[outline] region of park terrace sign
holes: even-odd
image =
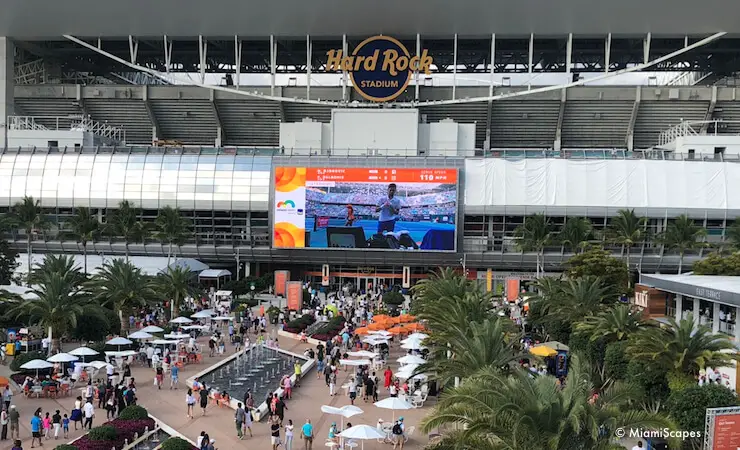
[[[364,98],[370,101],[379,102],[391,101],[401,95],[409,84],[413,73],[417,72],[431,74],[432,57],[428,55],[428,50],[424,49],[420,55],[411,56],[407,48],[399,41],[389,36],[374,36],[363,41],[356,47],[351,55],[344,55],[342,50],[331,50],[327,52],[327,59],[326,70],[330,72],[341,71],[348,72],[355,90]]]

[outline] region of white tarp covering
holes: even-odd
[[[710,210],[727,211],[730,216],[740,216],[740,164],[709,161],[595,160],[535,159],[511,160],[497,159],[475,159],[466,161],[465,184],[465,212],[491,212],[505,208],[513,213],[519,208],[527,207],[527,212],[547,211],[576,213],[580,210],[594,211],[601,209],[615,210],[622,208],[676,210],[692,215],[691,210],[704,211]]]
[[[155,276],[167,268],[167,257],[157,257],[131,256],[128,259],[131,264],[141,269],[145,275]],[[102,256],[94,254],[88,254],[87,259],[88,272],[94,275],[98,272],[105,262],[109,262],[115,259],[125,259],[125,256],[106,255]],[[209,266],[195,259],[189,258],[178,258],[170,260],[170,268],[181,267],[188,269],[193,272],[199,272],[203,270],[207,270]],[[28,254],[22,253],[16,258],[16,262],[19,264],[15,271],[16,274],[25,274],[28,270]],[[84,255],[74,254],[76,255],[69,255],[74,261],[75,266],[81,270],[84,266]],[[32,254],[32,265],[42,264],[47,255],[43,254]]]

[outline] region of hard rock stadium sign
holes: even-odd
[[[422,51],[420,55],[411,56],[407,48],[399,41],[389,36],[374,36],[363,41],[356,47],[351,55],[344,55],[342,50],[331,50],[327,52],[327,59],[326,70],[330,72],[339,71],[344,71],[348,72],[355,90],[364,98],[370,101],[379,102],[391,101],[401,95],[409,84],[414,72],[430,74],[433,60],[426,49]]]

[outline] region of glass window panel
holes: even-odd
[[[215,186],[215,192],[224,193],[230,193],[232,192],[232,188],[231,184],[219,184]]]
[[[0,179],[10,178],[12,175],[12,169],[5,169],[1,167],[0,168]]]
[[[179,162],[164,162],[162,166],[163,169],[172,170],[178,170],[179,168]]]
[[[140,171],[143,170],[144,166],[144,163],[133,163],[129,161],[128,165],[127,166],[127,170],[131,171],[132,170],[136,170]]]
[[[47,157],[45,163],[45,167],[47,168],[51,168],[60,167],[61,163],[61,156],[57,155],[47,155]]]
[[[12,172],[14,176],[25,176],[28,172],[28,168],[16,168],[18,167],[14,168]]]
[[[209,202],[213,200],[213,195],[209,193],[195,193],[195,200],[200,201],[209,201]]]
[[[252,188],[252,192],[255,193],[265,193],[265,194],[269,193],[269,188],[267,187],[257,186],[253,186]]]
[[[234,164],[234,170],[237,171],[252,171],[253,166],[251,165],[253,164],[242,164],[236,163],[238,164]]]
[[[146,160],[146,156],[142,155],[130,155],[128,159],[130,165],[131,164],[143,164]]]
[[[7,200],[6,199],[7,194],[10,190],[11,182],[10,178],[4,178],[0,177],[0,190],[3,194],[3,201]]]
[[[166,192],[161,192],[159,198],[160,201],[165,200],[169,200],[173,201],[176,200],[176,195],[173,191],[172,193]]]
[[[76,176],[79,177],[90,177],[92,172],[91,169],[81,169],[78,167],[76,171]]]
[[[155,184],[143,184],[142,187],[142,192],[158,192],[159,190],[159,185]]]
[[[41,189],[42,183],[42,178],[40,177],[28,177],[26,183],[27,189]]]
[[[202,162],[198,164],[198,170],[199,172],[202,170],[208,171],[212,171],[216,169],[216,164],[210,163],[211,164],[202,163]]]
[[[46,156],[39,155],[36,157],[31,159],[29,166],[29,167],[34,168],[39,168],[43,169],[45,165]]]
[[[200,177],[214,178],[215,172],[212,170],[200,170],[200,168],[197,172],[197,177],[202,178]]]
[[[229,171],[225,171],[224,170],[220,171],[216,171],[215,174],[215,178],[226,178],[230,179],[233,178],[233,172]]]
[[[194,193],[186,192],[178,192],[177,194],[177,198],[178,200],[187,201],[192,201],[196,198]]]
[[[92,167],[93,163],[93,159],[90,157],[85,155],[81,155],[77,163],[77,168],[89,169]]]
[[[62,158],[61,168],[71,169],[75,169],[77,165],[77,160],[78,156],[76,155],[64,155]]]
[[[197,170],[197,164],[185,163],[181,163],[179,169],[182,171],[193,171]]]
[[[178,191],[184,193],[194,193],[195,191],[195,186],[193,185],[178,185]]]
[[[235,175],[232,180],[232,184],[235,185],[251,185],[251,177],[247,176],[237,176]]]
[[[159,179],[162,173],[158,170],[149,170],[145,169],[143,172],[143,175],[145,179],[155,179],[153,178]]]
[[[266,194],[257,194],[253,193],[251,196],[251,201],[256,202],[266,202],[269,200],[269,196]]]
[[[32,168],[28,170],[28,175],[31,176],[43,176],[44,172],[44,169],[42,168]]]
[[[196,180],[196,184],[203,185],[213,185],[214,183],[214,179],[212,178],[207,178],[197,178]]]
[[[177,192],[177,187],[178,186],[174,185],[163,184],[159,186],[159,192],[162,193],[173,193]]]
[[[176,183],[178,179],[178,174],[175,172],[162,172],[160,176],[160,179],[162,183]]]
[[[74,168],[68,169],[62,168],[61,170],[60,168],[59,175],[62,177],[72,177],[74,176],[76,171]]]
[[[211,185],[198,185],[200,186],[196,186],[195,192],[198,193],[213,193],[215,188]]]
[[[197,161],[201,164],[215,164],[217,157],[215,156],[199,156]]]
[[[251,187],[249,186],[233,185],[232,190],[233,194],[247,194],[251,192]]]
[[[231,194],[218,193],[214,193],[216,194],[213,194],[213,200],[218,201],[230,201],[231,199]]]

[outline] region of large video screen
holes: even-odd
[[[273,246],[277,248],[310,248],[379,249],[409,251],[456,251],[457,195],[457,169],[327,168],[276,167],[275,173],[273,224]]]

